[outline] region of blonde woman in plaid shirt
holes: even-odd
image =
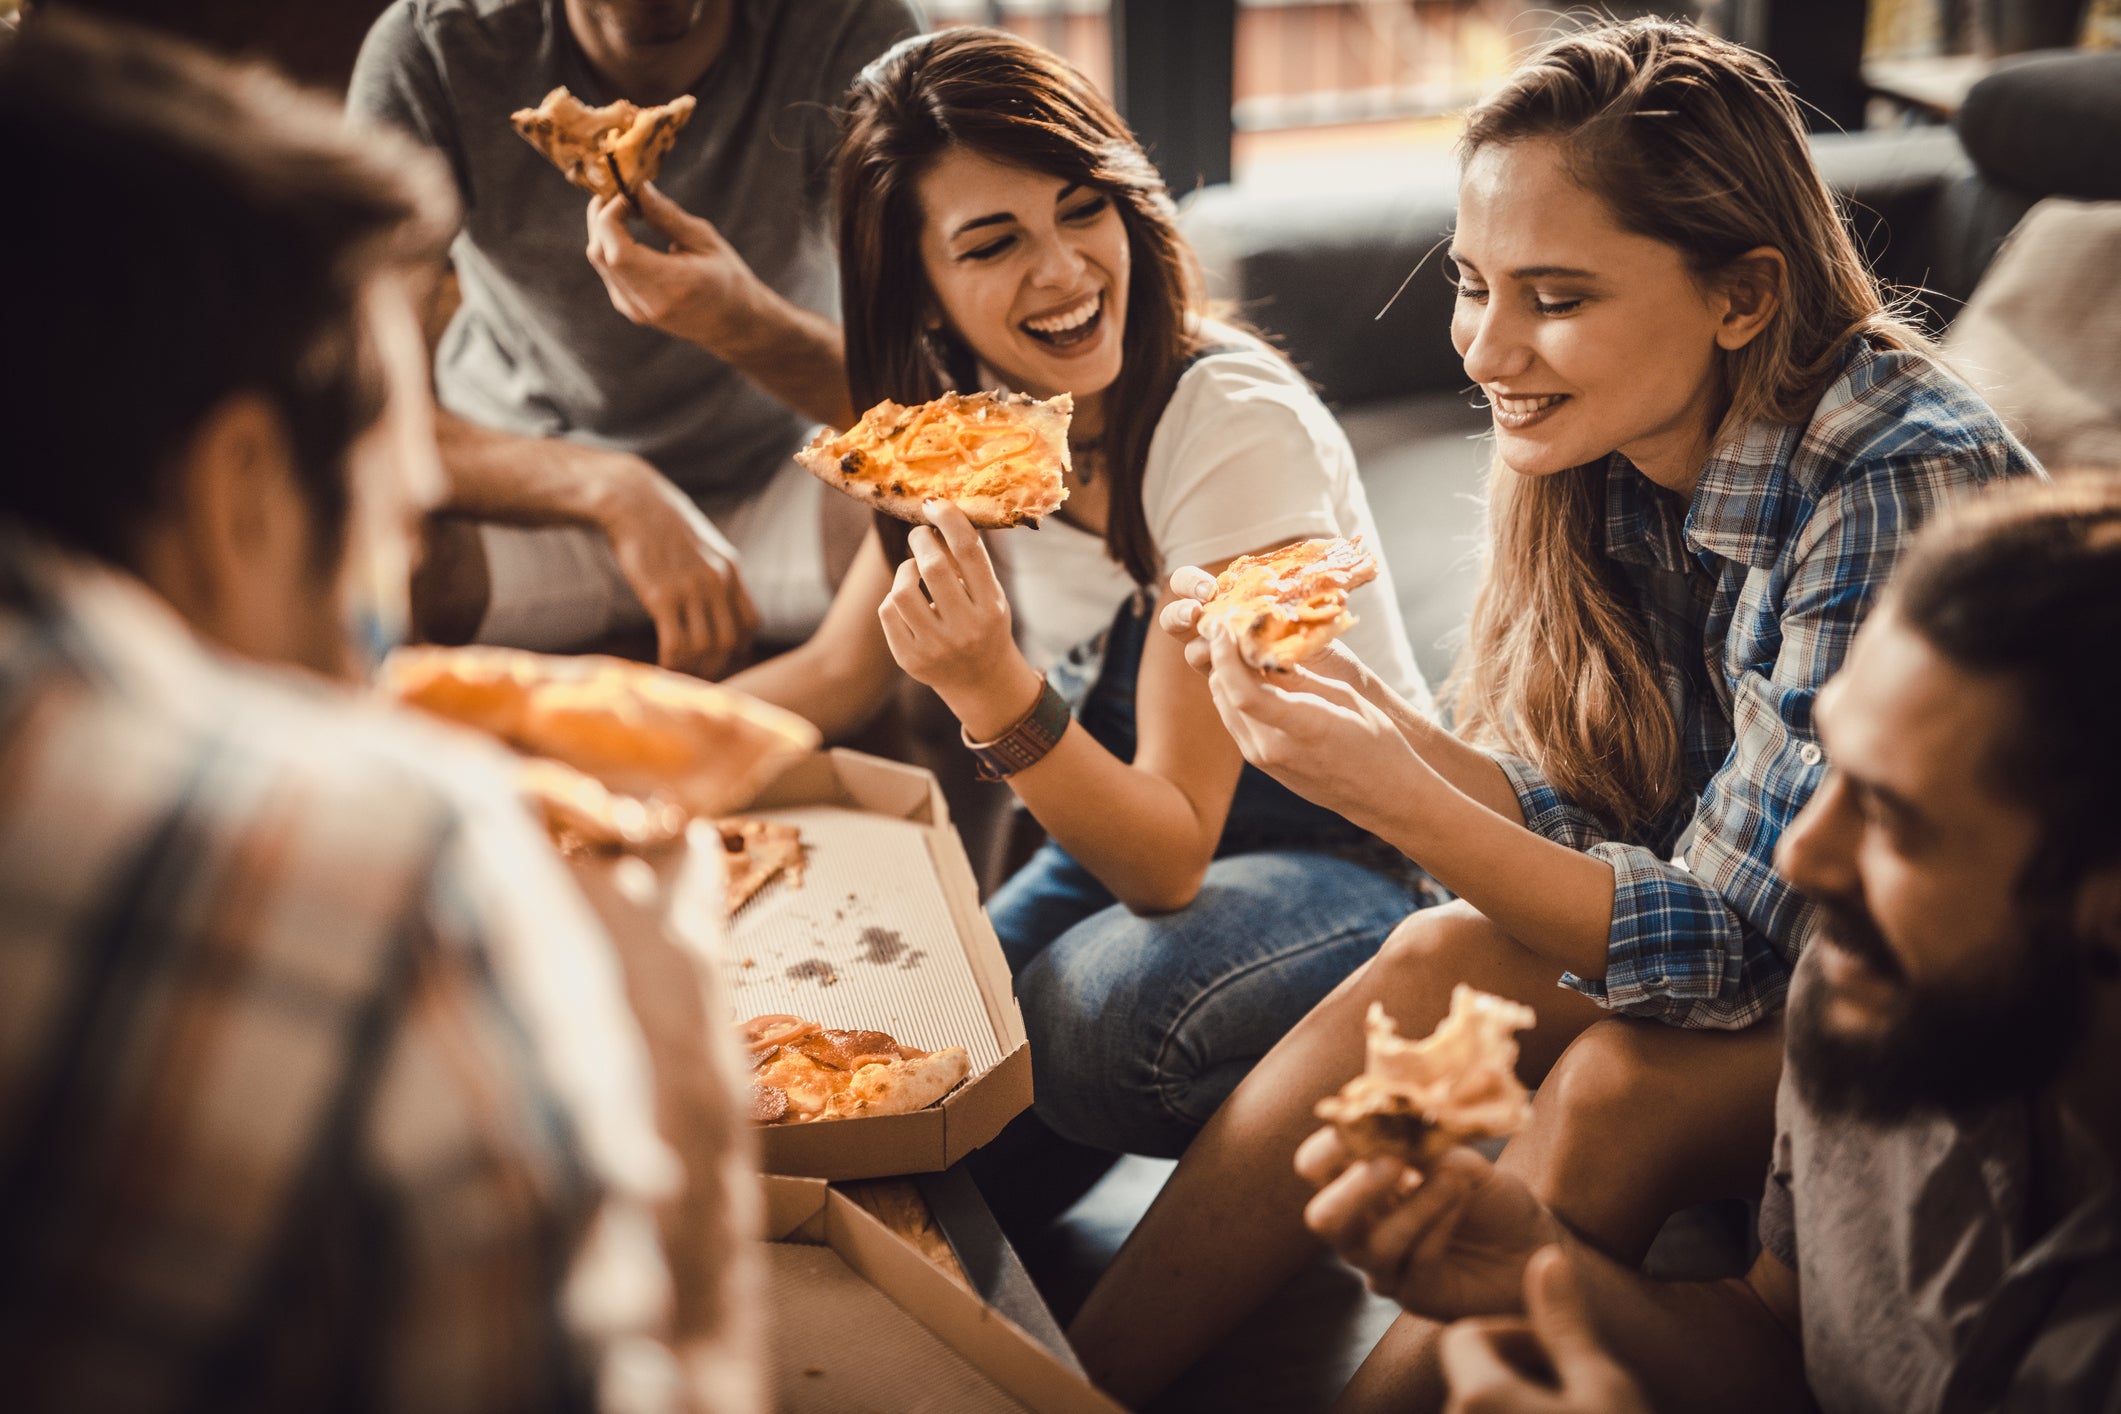
[[[451,205],[430,158],[387,136],[351,140],[338,111],[275,80],[142,35],[41,13],[0,39],[0,114],[26,204],[0,226],[10,331],[0,403],[12,464],[0,484],[0,1369],[10,1410],[749,1410],[763,1408],[749,1234],[758,1204],[734,1101],[736,1059],[705,988],[678,1035],[645,1033],[628,1012],[624,972],[665,944],[617,899],[585,900],[523,808],[499,752],[359,700],[347,684],[371,566],[389,563],[437,467],[412,279],[431,274]]]
[[[1504,1159],[1563,1220],[1614,1255],[1638,1261],[1667,1215],[1690,1202],[1756,1191],[1771,1136],[1782,996],[1809,919],[1800,897],[1771,870],[1774,842],[1822,778],[1811,708],[1909,535],[1938,504],[1985,481],[2038,471],[1981,400],[1932,360],[1923,337],[1889,311],[1810,159],[1795,101],[1764,61],[1689,27],[1643,21],[1595,26],[1551,44],[1470,115],[1463,139],[1453,340],[1495,412],[1488,563],[1455,687],[1456,735],[1394,698],[1344,649],[1273,680],[1193,632],[1204,576],[1181,570],[1162,624],[1185,641],[1248,761],[1404,850],[1461,900],[1417,916],[1271,1052],[1210,1123],[1079,1317],[1073,1333],[1094,1378],[1124,1398],[1144,1398],[1182,1369],[1313,1250],[1299,1216],[1311,1189],[1289,1167],[1317,1101],[1361,1068],[1361,1015],[1379,999],[1410,1035],[1433,1028],[1458,981],[1525,1001],[1539,1018],[1523,1039],[1522,1078],[1546,1090]],[[1348,1389],[1350,1406],[1404,1401],[1414,1332],[1398,1328]]]

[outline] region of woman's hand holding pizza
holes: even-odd
[[[1190,565],[1174,571],[1167,584],[1169,592],[1158,615],[1159,628],[1183,645],[1188,666],[1205,677],[1213,672],[1210,644],[1200,625],[1202,608],[1215,593],[1216,577],[1206,569]],[[1315,651],[1303,660],[1303,667],[1323,678],[1346,684],[1389,710],[1390,691],[1349,647],[1337,640]]]
[[[1216,581],[1214,575],[1197,566],[1185,566],[1174,571],[1168,581],[1169,594],[1158,614],[1159,627],[1183,645],[1188,666],[1205,677],[1211,671],[1208,644],[1199,627],[1201,608],[1214,594]]]
[[[900,565],[877,615],[894,660],[912,677],[937,691],[975,740],[993,739],[1015,723],[1039,699],[1038,677],[1015,644],[1007,599],[979,533],[956,506],[931,499],[924,508],[931,524],[915,528],[908,537],[912,556]]]
[[[1383,832],[1389,822],[1443,782],[1415,751],[1390,713],[1355,687],[1313,671],[1307,663],[1285,673],[1264,672],[1245,664],[1236,645],[1225,634],[1206,634],[1211,695],[1223,722],[1246,759],[1301,795],[1368,829]]]
[[[1522,1310],[1524,1274],[1531,1255],[1560,1236],[1552,1217],[1518,1178],[1500,1172],[1471,1149],[1454,1148],[1424,1173],[1386,1156],[1353,1161],[1337,1130],[1330,1124],[1310,1136],[1295,1153],[1296,1171],[1319,1189],[1304,1210],[1305,1223],[1351,1265],[1365,1273],[1372,1288],[1418,1315],[1447,1320],[1476,1315],[1514,1314]]]

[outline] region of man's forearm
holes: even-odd
[[[448,485],[443,509],[485,519],[528,525],[607,524],[615,501],[636,491],[633,484],[651,471],[637,457],[551,438],[528,437],[491,429],[443,411],[437,416],[437,434]]]
[[[841,430],[854,421],[846,380],[843,332],[838,324],[791,303],[761,283],[754,290],[750,308],[710,350],[776,398],[801,413]]]
[[[1785,1325],[1749,1281],[1660,1282],[1614,1262],[1580,1242],[1567,1243],[1570,1260],[1606,1349],[1643,1385],[1657,1410],[1707,1410],[1777,1414],[1814,1407],[1805,1383],[1801,1349]]]

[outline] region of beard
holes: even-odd
[[[1900,1003],[1882,1028],[1862,1034],[1838,1032],[1827,1020],[1834,992],[1817,964],[1799,963],[1788,1003],[1785,1049],[1792,1082],[1801,1101],[1818,1114],[1887,1124],[1903,1120],[1920,1111],[1966,1114],[2029,1095],[2051,1082],[2078,1047],[2088,1022],[2092,979],[2080,941],[2055,908],[2024,903],[2023,946],[2015,963],[1973,983],[1917,985],[1909,978],[1860,897],[1813,895],[1821,919],[1811,947],[1833,946],[1856,958],[1896,988]]]

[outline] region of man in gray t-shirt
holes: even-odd
[[[828,198],[834,108],[859,68],[919,25],[905,0],[400,0],[378,19],[360,53],[347,100],[354,116],[406,129],[450,160],[466,211],[452,254],[462,299],[435,354],[451,509],[487,522],[474,533],[442,523],[416,586],[416,608],[437,632],[564,651],[653,621],[664,663],[713,673],[745,642],[759,617],[771,637],[802,637],[821,615],[829,593],[819,541],[823,496],[789,459],[815,422],[848,420]],[[563,84],[590,105],[622,97],[648,105],[690,92],[698,105],[631,226],[626,286],[612,285],[583,253],[591,203],[512,130],[508,116]],[[634,296],[644,278],[682,311],[683,338],[647,326]]]
[[[1529,1310],[1533,1322],[1463,1321],[1444,1336],[1440,1362],[1462,1407],[1561,1414],[1683,1408],[1875,1414],[2121,1410],[2121,809],[2121,742],[2111,718],[2121,685],[2121,482],[2023,480],[1942,516],[1918,535],[1816,709],[1830,772],[1781,840],[1776,865],[1814,904],[1816,925],[1792,975],[1776,1145],[1759,1221],[1762,1250],[1744,1279],[1694,1283],[1652,1282],[1573,1239],[1520,1181],[1459,1149],[1414,1183],[1393,1161],[1352,1162],[1330,1127],[1304,1142],[1297,1167],[1323,1187],[1305,1212],[1310,1224],[1412,1311],[1437,1318]],[[1624,1046],[1584,1061],[1576,1050],[1554,1069],[1598,1064],[1601,1090],[1643,1096]],[[1558,1380],[1526,1373],[1528,1336]]]

